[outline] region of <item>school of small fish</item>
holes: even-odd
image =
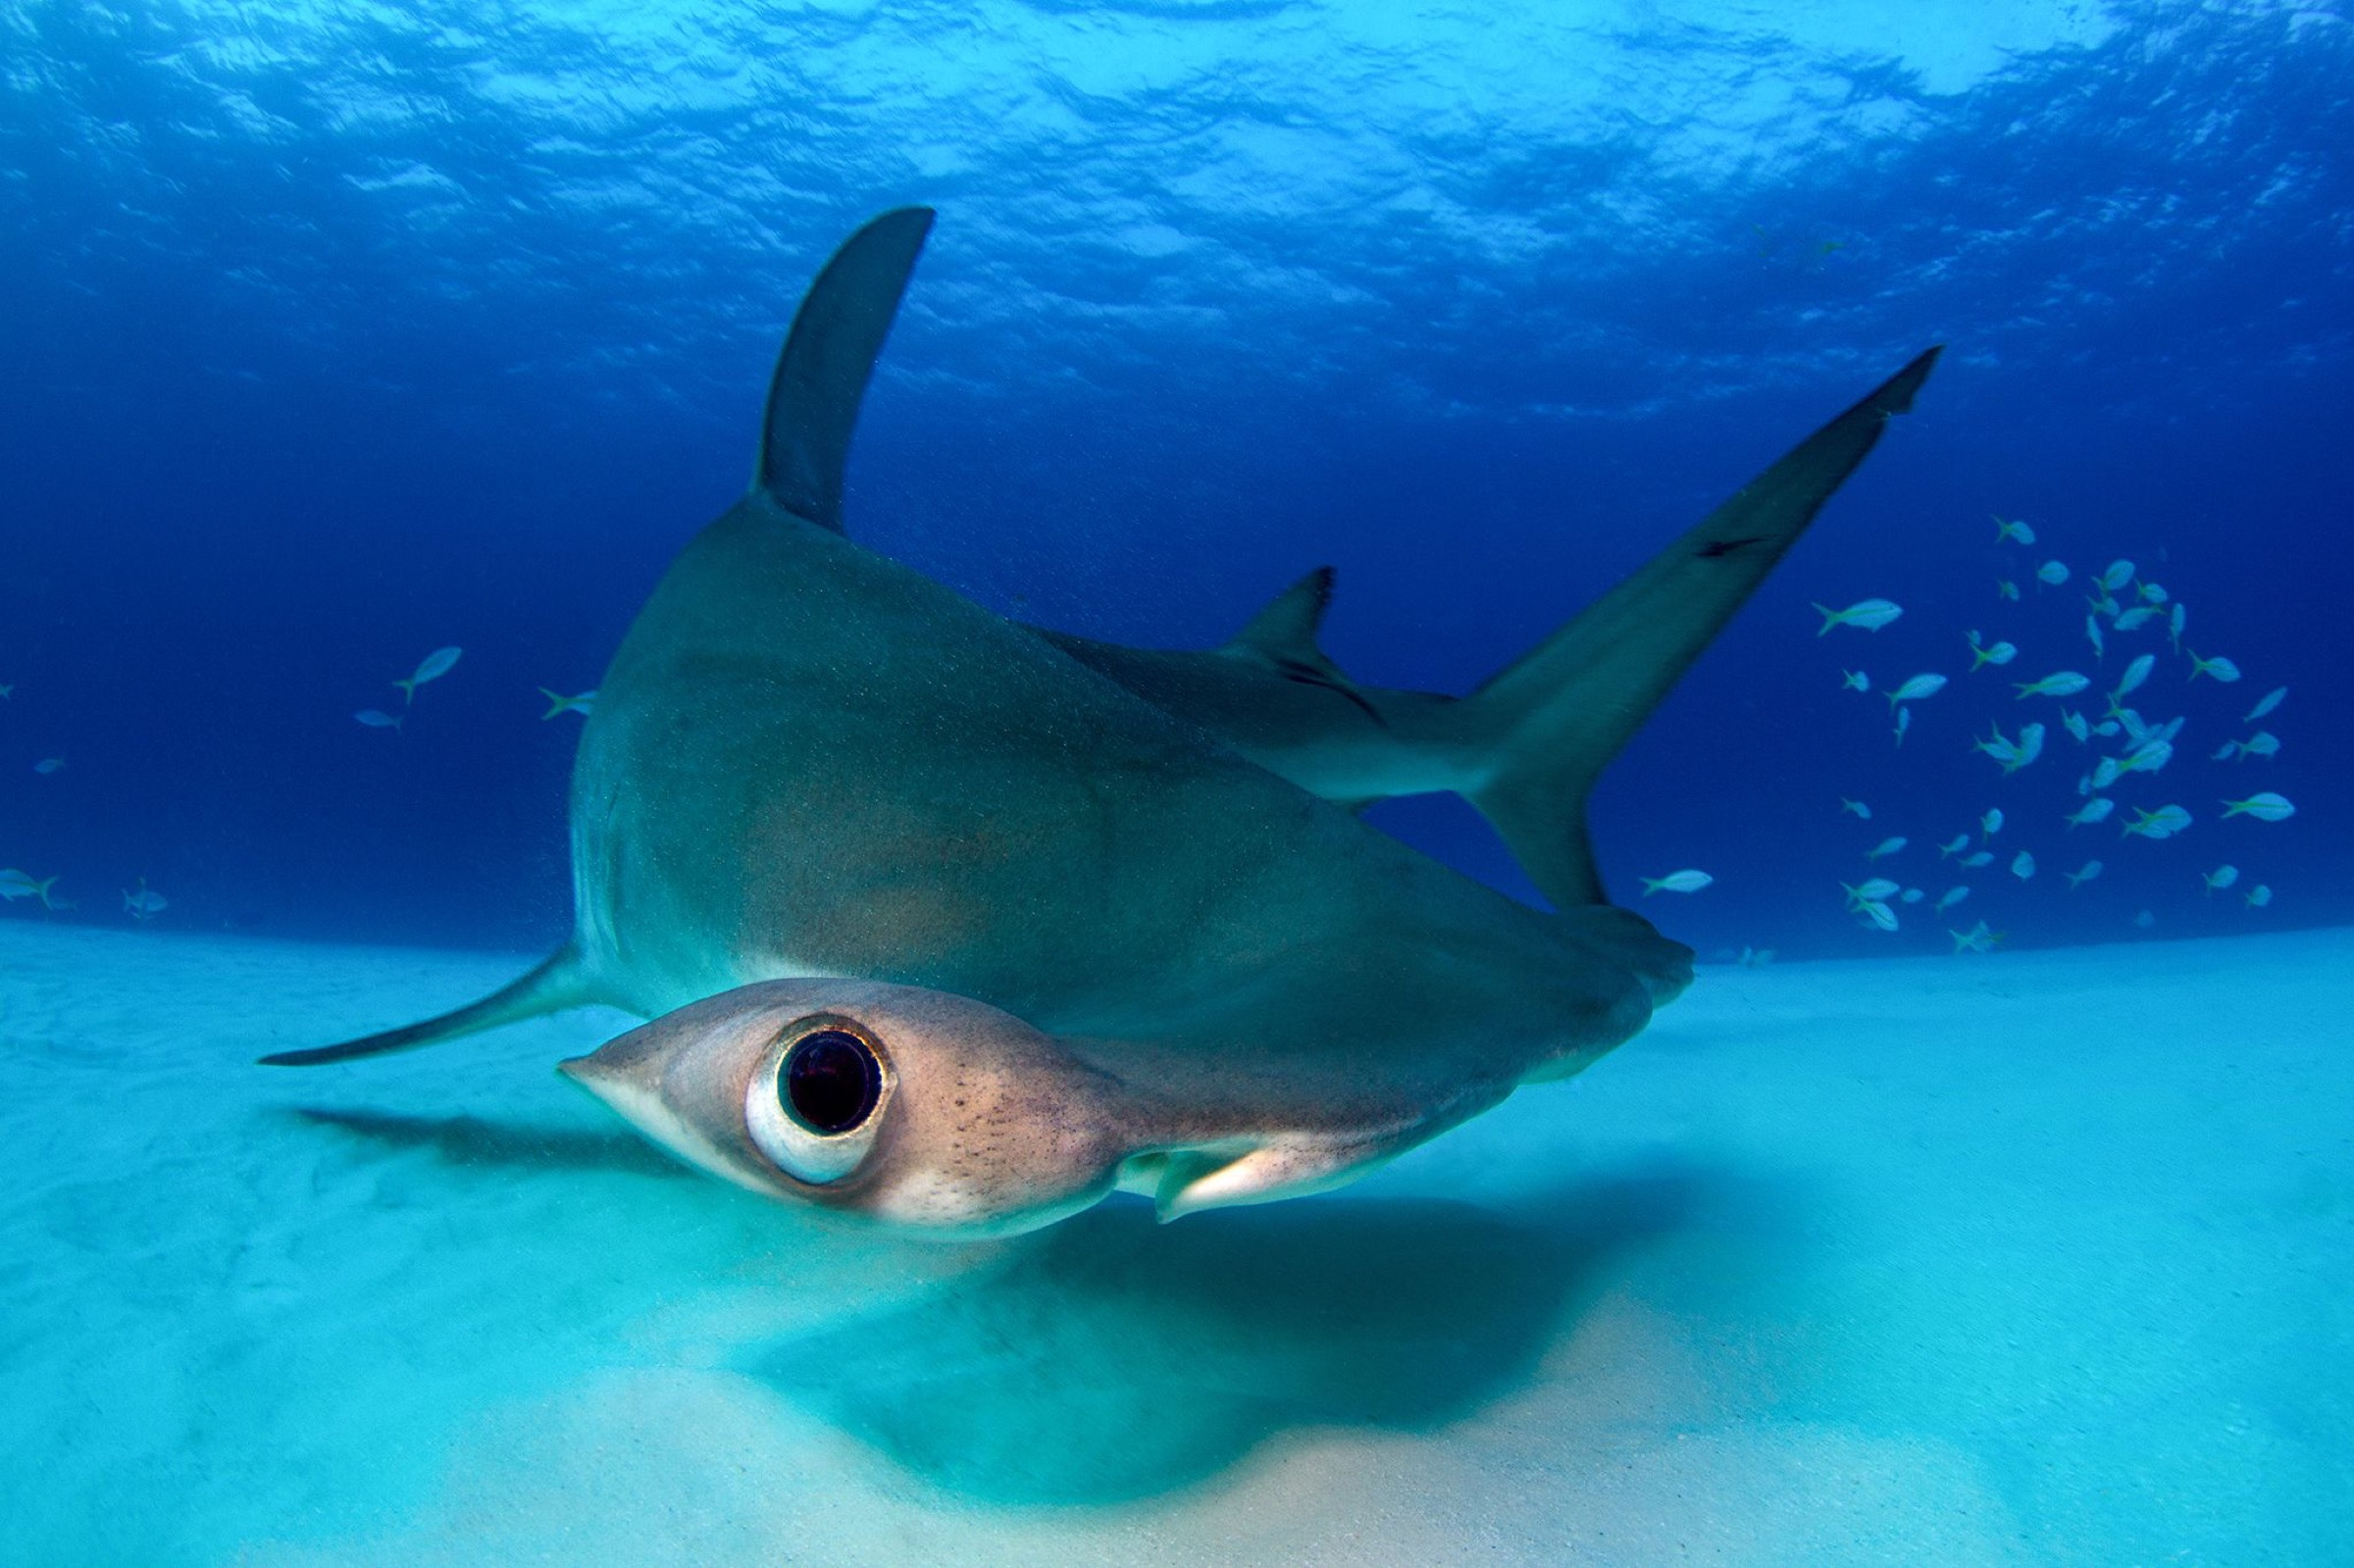
[[[2116,821],[2121,841],[2159,842],[2201,832],[2200,821],[2278,824],[2296,815],[2295,804],[2277,790],[2222,789],[2212,812],[2200,810],[2191,784],[2178,785],[2175,800],[2159,793],[2189,716],[2153,717],[2129,702],[2172,702],[2174,679],[2191,703],[2199,686],[2235,684],[2243,673],[2230,656],[2197,651],[2183,641],[2190,618],[2183,602],[2127,557],[2076,568],[2056,557],[2022,558],[2008,552],[2039,543],[2034,524],[1996,515],[1993,545],[2007,557],[1996,578],[1996,596],[2017,626],[1962,632],[1970,663],[1958,678],[1924,670],[1884,690],[1900,746],[1914,728],[1914,705],[1950,687],[1967,693],[1963,705],[1949,697],[1939,711],[1972,707],[1982,715],[1999,690],[1982,672],[2039,656],[2051,659],[2048,675],[2010,683],[2002,705],[2053,703],[2053,725],[2030,717],[2009,733],[1997,718],[1964,740],[1938,735],[1927,743],[1984,757],[1999,770],[1989,785],[2014,791],[2049,788],[2050,770],[2011,783],[2045,757],[2054,728],[2080,753],[2073,809],[2054,811],[2048,826],[2063,835]],[[1990,843],[2013,818],[2027,823],[2047,850],[2065,840],[2044,835],[2045,820],[2015,798],[1980,815],[1975,829],[1933,837],[1938,860],[1970,874],[1998,864]],[[1861,883],[1839,882],[1847,912],[1868,930],[1899,933],[1903,906],[1927,900],[1926,890],[1877,874]],[[2249,707],[2207,761],[2233,766],[2270,762],[2280,753],[2280,737],[2257,725],[2281,708],[2289,689],[2277,685]],[[1896,600],[1874,596],[1837,610],[1817,602],[1818,638],[1844,627],[1878,632],[1905,614]],[[1981,918],[1967,930],[1946,929],[1956,953],[1989,953],[2007,936]],[[2207,898],[2241,885],[2240,865],[2227,861],[2184,879]],[[1908,835],[1887,832],[1856,852],[1867,865],[1902,864]],[[2037,877],[2036,847],[2021,847],[2004,859],[2014,887],[2023,890]],[[2079,590],[2084,608],[2081,644],[2050,626],[2050,605],[2065,605],[2069,626]],[[1972,895],[1970,883],[1951,885],[1928,905],[1931,917],[1943,917]],[[2070,892],[2103,876],[2103,860],[2089,857],[2061,877]],[[2268,908],[2276,896],[2268,882],[2251,884],[2241,899],[2246,909]],[[1839,670],[1842,690],[1872,690],[1866,672]],[[1840,810],[1861,820],[1875,820],[1861,798],[1840,797]],[[2252,837],[2232,843],[2234,853],[2252,857],[2272,846]],[[2144,931],[2158,924],[2158,912],[2145,906],[2130,917]],[[1881,800],[1880,823],[1904,816]],[[2093,660],[2079,668],[2068,655],[2072,646]]]
[[[387,683],[402,694],[398,707],[370,707],[357,710],[351,716],[361,727],[400,733],[417,704],[418,689],[450,675],[463,657],[463,648],[453,644],[436,648],[425,655],[407,676]],[[39,876],[19,867],[0,868],[0,905],[26,904],[54,912],[75,909],[75,901],[57,893],[60,875]],[[121,914],[139,925],[146,925],[172,908],[172,901],[140,876],[133,886],[121,888]],[[594,688],[568,695],[543,685],[537,688],[547,704],[539,718],[548,721],[569,714],[585,718],[592,711],[597,694]],[[1695,891],[1712,881],[1706,873],[1680,872],[1647,885],[1646,890]],[[29,765],[31,774],[51,780],[67,771],[67,758],[62,752],[40,756]],[[18,686],[16,682],[0,682],[0,702],[14,702]]]

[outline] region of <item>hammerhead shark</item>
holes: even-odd
[[[419,1046],[575,1005],[604,1002],[653,1020],[561,1068],[672,1153],[752,1190],[922,1234],[1005,1235],[1054,1222],[1120,1189],[1151,1194],[1162,1217],[1330,1189],[1494,1105],[1522,1084],[1570,1077],[1630,1037],[1691,982],[1691,951],[1604,900],[1583,819],[1596,776],[1911,401],[1936,358],[1932,348],[1805,441],[1519,663],[1465,699],[1356,686],[1314,648],[1326,579],[1310,575],[1219,650],[1153,652],[1078,639],[1006,620],[844,536],[844,472],[860,401],[935,215],[906,207],[877,217],[843,244],[805,295],[773,375],[751,488],[680,552],[622,643],[582,733],[570,794],[573,936],[544,962],[492,995],[422,1023],[263,1061],[307,1066]],[[1555,909],[1509,898],[1365,826],[1348,809],[1379,794],[1458,788],[1496,823]]]

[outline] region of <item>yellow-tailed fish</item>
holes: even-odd
[[[456,646],[444,646],[430,653],[422,660],[411,677],[390,683],[404,691],[404,706],[412,703],[417,686],[445,676],[459,661],[463,650]]]
[[[2241,678],[2241,674],[2234,662],[2226,656],[2202,658],[2193,651],[2185,650],[2192,663],[2191,680],[2195,680],[2204,675],[2224,683],[2235,683]]]
[[[1864,855],[1868,861],[1874,861],[1902,850],[1906,847],[1909,841],[1907,837],[1900,835],[1893,835],[1884,839]]]
[[[1696,869],[1678,870],[1658,879],[1642,878],[1643,895],[1647,896],[1663,891],[1682,893],[1696,892],[1712,885],[1714,880],[1710,874]]]
[[[1892,707],[1908,702],[1926,698],[1942,690],[1948,683],[1944,676],[1931,673],[1921,673],[1909,678],[1895,688],[1885,693]]]
[[[1842,670],[1842,689],[1862,692],[1869,690],[1869,679],[1868,673],[1863,671],[1848,671]]]
[[[2151,811],[2135,810],[2135,820],[2124,825],[2123,834],[2127,836],[2141,836],[2155,840],[2170,837],[2185,830],[2193,822],[2190,814],[2181,806],[2170,804]]]
[[[2268,885],[2259,884],[2253,886],[2245,896],[2245,902],[2248,907],[2267,907],[2273,899],[2273,892]]]
[[[2279,822],[2295,814],[2295,807],[2286,797],[2275,791],[2261,791],[2243,800],[2222,802],[2226,807],[2225,817],[2248,816],[2264,822]]]
[[[2287,694],[2288,687],[2282,686],[2273,689],[2257,702],[2242,721],[2252,723],[2267,716],[2278,707]]]
[[[2155,667],[2156,655],[2145,653],[2135,657],[2126,668],[2116,686],[2108,695],[2113,707],[2125,695],[2137,689],[2145,683]]]
[[[2097,878],[2103,870],[2103,863],[2097,859],[2091,859],[2075,872],[2064,874],[2069,886],[2073,890],[2084,882]]]
[[[2013,541],[2025,545],[2032,545],[2035,541],[2035,533],[2031,527],[2023,521],[2012,520],[2008,521],[1994,515],[1993,520],[1996,526],[1996,541],[1998,545],[2007,541]]]
[[[1853,815],[1862,820],[1870,820],[1871,810],[1867,802],[1841,797],[1840,806],[1842,811]]]
[[[352,715],[358,723],[366,727],[400,731],[405,719],[405,715],[394,716],[376,709],[363,709]]]
[[[1902,607],[1882,597],[1862,600],[1841,610],[1834,610],[1817,603],[1813,606],[1824,619],[1817,634],[1822,635],[1835,627],[1847,626],[1875,631],[1891,623],[1903,614]]]
[[[2099,581],[2102,587],[2112,593],[2126,586],[2134,579],[2136,568],[2132,561],[2122,558],[2113,562],[2103,573]]]
[[[1972,652],[1973,658],[1971,669],[1972,673],[1985,665],[2006,666],[2015,659],[2019,651],[2015,644],[2005,640],[1989,645],[1982,645],[1977,631],[1966,632],[1966,639]]]
[[[1935,913],[1941,914],[1959,904],[1970,896],[1970,890],[1968,885],[1955,885],[1945,890],[1936,901],[1933,907]]]
[[[2059,671],[2029,683],[2015,683],[2019,701],[2035,696],[2067,697],[2087,689],[2091,683],[2089,678],[2076,671]]]
[[[2235,865],[2225,864],[2213,871],[2202,874],[2206,895],[2211,896],[2214,891],[2231,886],[2238,881],[2239,872]]]
[[[2094,796],[2075,812],[2071,814],[2065,820],[2071,832],[2074,827],[2095,825],[2108,819],[2113,814],[2115,803],[2111,798],[2104,796]]]
[[[11,901],[27,897],[36,897],[44,907],[55,909],[61,907],[52,897],[52,889],[59,878],[54,875],[45,879],[36,879],[29,874],[16,868],[0,869],[0,899]]]
[[[2052,586],[2064,585],[2069,580],[2070,572],[2069,567],[2056,559],[2045,561],[2038,569],[2035,577],[2042,582]]]
[[[553,719],[564,713],[577,713],[586,717],[592,711],[597,691],[593,688],[574,696],[566,696],[541,685],[538,689],[548,700],[550,705],[541,717],[543,721]]]

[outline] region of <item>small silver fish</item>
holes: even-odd
[[[2236,749],[2236,755],[2242,760],[2251,756],[2269,759],[2276,757],[2280,749],[2279,739],[2269,732],[2261,731],[2244,741],[2230,742]]]
[[[2022,849],[2015,857],[2010,866],[2011,873],[2021,881],[2030,879],[2034,876],[2036,868],[2035,860],[2030,852]]]
[[[1961,852],[1969,847],[1970,839],[1967,832],[1957,835],[1947,843],[1938,845],[1941,859]]]
[[[2105,657],[2105,645],[2103,632],[2096,615],[2088,614],[2085,619],[2084,628],[2088,639],[2096,655],[2096,659]]]
[[[2268,885],[2259,884],[2253,886],[2245,896],[2245,902],[2248,907],[2264,907],[2269,905],[2273,898],[2273,892]]]
[[[1994,856],[1990,851],[1978,850],[1961,859],[1959,864],[1966,869],[1978,869],[1992,863]]]
[[[2280,686],[2272,690],[2259,700],[2246,716],[2243,722],[2252,723],[2267,716],[2278,707],[2287,694],[2288,687]]]
[[[2103,863],[2097,859],[2091,859],[2075,872],[2064,874],[2072,891],[2085,882],[2099,877],[2103,869]]]
[[[124,908],[135,921],[143,923],[152,919],[169,907],[169,901],[161,894],[149,888],[145,879],[140,878],[136,890],[123,890]]]
[[[1695,869],[1678,870],[1658,879],[1643,878],[1643,895],[1648,896],[1663,891],[1689,893],[1698,891],[1712,885],[1714,879],[1708,873]]]
[[[2154,654],[2145,653],[2135,657],[2129,664],[2110,695],[2112,705],[2138,688],[2145,683],[2155,667],[2156,658]]]
[[[2069,581],[2070,571],[2068,567],[2056,559],[2045,561],[2038,569],[2036,575],[2040,582],[2053,586],[2063,585]]]
[[[1843,689],[1861,692],[1868,691],[1870,684],[1868,673],[1863,671],[1846,671],[1841,672]]]
[[[366,727],[400,731],[406,715],[394,716],[376,709],[363,709],[352,715],[358,723]]]
[[[2115,617],[2112,628],[2119,632],[2130,632],[2138,630],[2157,617],[2158,612],[2151,606],[2138,606],[2124,611]]]
[[[1872,814],[1869,806],[1866,802],[1841,797],[1840,805],[1842,811],[1853,815],[1862,820],[1869,820]]]
[[[2005,821],[2005,815],[1999,807],[1990,809],[1980,818],[1980,829],[1983,836],[1989,838],[2001,830]]]
[[[2213,871],[2202,874],[2206,894],[2210,897],[2214,891],[2231,886],[2238,881],[2239,872],[2235,865],[2225,864]]]
[[[2026,522],[2015,520],[2007,521],[1998,516],[1992,517],[1997,529],[1996,541],[1998,545],[2008,541],[2013,541],[2026,545],[2033,545],[2036,536],[2033,530]]]
[[[2226,819],[2239,816],[2249,816],[2264,822],[2279,822],[2293,816],[2296,808],[2286,797],[2275,791],[2262,791],[2243,800],[2222,802],[2226,808],[2225,815]]]
[[[1909,839],[1901,835],[1893,835],[1884,839],[1864,855],[1868,861],[1874,861],[1901,851],[1907,846]]]
[[[2134,579],[2136,568],[2132,561],[2121,558],[2110,565],[2103,573],[2099,581],[2103,587],[2112,592],[2124,588]]]
[[[31,765],[31,771],[39,776],[46,777],[54,776],[65,768],[67,762],[63,756],[50,756],[38,760]]]
[[[1971,890],[1966,885],[1956,885],[1947,889],[1936,901],[1933,907],[1934,912],[1941,914],[1968,898]]]

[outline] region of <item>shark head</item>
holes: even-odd
[[[560,1067],[648,1137],[690,1163],[761,1194],[885,1223],[904,1231],[964,1239],[1012,1234],[1049,1224],[1105,1196],[1135,1144],[1133,1110],[1117,1082],[1076,1060],[1055,1038],[997,1008],[951,993],[878,983],[823,979],[764,982],[725,992],[660,1017]]]

